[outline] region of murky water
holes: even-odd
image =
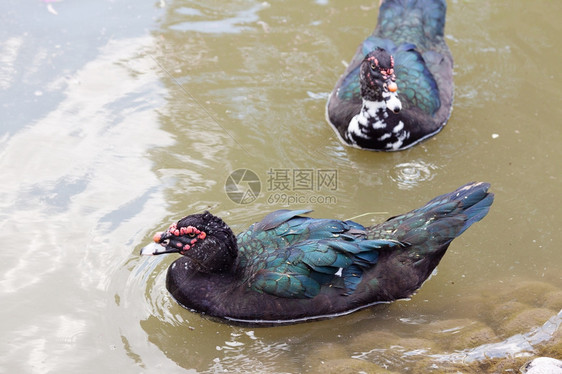
[[[449,1],[446,35],[455,60],[455,100],[452,118],[442,133],[408,151],[388,154],[364,152],[342,146],[324,119],[325,99],[359,43],[375,26],[377,1],[156,1],[6,2],[0,3],[0,177],[0,237],[4,245],[0,267],[0,372],[42,373],[109,372],[286,372],[375,371],[384,368],[398,372],[459,369],[476,372],[500,363],[513,370],[530,355],[561,355],[562,263],[561,240],[562,107],[559,40],[562,3],[555,1]],[[137,251],[157,232],[182,215],[209,209],[240,231],[273,209],[313,207],[315,217],[355,218],[364,225],[409,210],[470,180],[490,181],[497,198],[488,217],[454,241],[435,274],[412,299],[378,307],[333,320],[276,328],[248,329],[213,322],[177,306],[164,288],[165,270],[174,257],[140,258]],[[235,169],[251,169],[260,180],[260,193],[236,204],[225,192],[226,179]]]

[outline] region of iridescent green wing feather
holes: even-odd
[[[402,215],[393,217],[381,224],[368,229],[368,238],[373,239],[394,239],[411,246],[416,246],[416,253],[423,254],[438,250],[441,245],[445,245],[461,234],[470,226],[484,217],[487,213],[493,201],[494,195],[488,193],[489,184],[485,183],[478,184],[468,184],[451,193],[440,196],[430,201],[423,207]]]
[[[396,241],[386,240],[365,240],[365,227],[351,221],[306,218],[283,211],[277,211],[267,216],[263,221],[252,226],[249,230],[238,237],[241,256],[241,267],[245,268],[245,280],[252,289],[285,298],[309,298],[317,296],[323,286],[342,287],[342,293],[353,293],[361,281],[364,270],[375,265],[377,261],[379,250],[399,245]],[[272,226],[273,221],[278,226]]]
[[[429,115],[433,115],[440,107],[439,90],[436,82],[428,67],[426,59],[417,51],[414,45],[410,44],[404,44],[392,52],[395,60],[395,66],[396,82],[398,86],[399,97],[403,104],[403,108],[406,109],[417,107]],[[427,52],[426,56],[437,58],[436,53],[431,53]]]

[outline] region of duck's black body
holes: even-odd
[[[327,318],[350,313],[374,304],[409,297],[420,287],[440,261],[451,241],[471,225],[486,215],[493,200],[493,194],[487,192],[489,185],[484,183],[471,183],[451,193],[435,198],[423,207],[406,214],[394,217],[379,225],[366,228],[355,222],[302,217],[306,210],[297,211],[281,210],[272,213],[236,237],[221,219],[208,213],[191,215],[175,223],[165,232],[155,236],[154,241],[160,245],[146,246],[140,253],[147,255],[178,252],[184,255],[170,265],[167,275],[167,289],[180,304],[192,310],[240,324],[263,325],[285,324]]]
[[[446,8],[445,0],[384,0],[380,7],[377,26],[373,32],[358,48],[355,55],[344,73],[338,81],[327,103],[327,119],[343,142],[348,145],[368,150],[393,151],[406,149],[439,132],[446,123],[452,110],[453,92],[453,82],[452,78],[453,60],[450,52],[444,40],[444,31]],[[362,68],[369,56],[377,48],[382,49],[393,57],[393,71],[398,90],[397,97],[401,103],[401,108],[387,106],[390,93],[385,85],[390,82],[386,76],[380,77],[375,73],[376,79],[370,81],[360,78]],[[366,97],[363,90],[369,87],[380,92],[375,98]]]

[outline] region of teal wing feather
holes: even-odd
[[[430,71],[426,59],[418,51],[414,45],[410,44],[404,44],[392,52],[395,60],[395,65],[396,81],[399,88],[399,97],[403,104],[403,108],[417,107],[429,115],[433,115],[440,107],[439,90],[437,84],[433,75]],[[433,57],[435,53],[430,55]]]
[[[361,239],[353,242],[348,242],[336,239],[312,240],[303,241],[277,252],[274,258],[268,258],[269,262],[256,273],[250,282],[252,289],[281,297],[292,298],[312,298],[319,294],[323,286],[341,287],[344,294],[353,294],[362,279],[363,271],[377,264],[379,250],[388,247],[394,247],[400,244],[394,241]]]
[[[302,214],[306,214],[312,211],[310,210],[288,210],[284,209],[282,210],[278,210],[269,214],[263,219],[258,223],[256,223],[254,229],[257,230],[269,230],[275,228],[284,223]],[[295,221],[292,222],[295,223]]]
[[[362,279],[363,272],[377,263],[379,250],[400,245],[397,241],[381,239],[367,241],[364,227],[354,222],[325,219],[315,219],[299,216],[302,212],[277,211],[269,215],[261,222],[255,224],[238,236],[240,252],[240,269],[244,269],[246,283],[254,290],[285,298],[311,298],[319,294],[323,286],[341,287],[344,294],[352,294]],[[277,222],[274,227],[268,222]]]
[[[495,196],[488,192],[489,184],[485,183],[469,183],[453,192],[434,198],[421,208],[417,209],[405,214],[390,218],[386,222],[368,229],[368,237],[390,240],[394,239],[416,248],[416,252],[420,254],[427,254],[439,249],[440,246],[448,244],[474,223],[480,220],[487,214]]]
[[[446,10],[446,0],[384,0],[380,7],[377,25],[374,34],[382,38],[387,38],[392,40],[397,44],[408,43],[412,43],[422,50],[430,49],[432,44],[435,44],[444,34]]]

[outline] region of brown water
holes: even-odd
[[[455,98],[453,115],[443,132],[410,150],[398,153],[372,153],[343,147],[323,118],[326,98],[359,43],[375,27],[376,1],[150,1],[23,2],[4,0],[0,6],[0,177],[0,239],[4,244],[0,269],[0,373],[194,372],[374,372],[385,369],[398,372],[507,370],[536,355],[562,356],[562,286],[561,177],[562,165],[560,45],[562,2],[549,0],[449,1],[446,35],[455,60]],[[488,217],[454,241],[435,274],[412,299],[378,307],[333,320],[276,328],[248,329],[216,323],[179,307],[167,294],[164,285],[166,268],[175,257],[139,258],[138,251],[158,231],[185,214],[210,209],[240,231],[273,209],[312,207],[316,217],[352,218],[366,225],[406,211],[472,180],[489,181],[497,198]],[[239,205],[225,193],[226,178],[236,169],[251,169],[262,182],[257,200]],[[312,186],[306,177],[336,177]],[[287,182],[287,192],[276,188]]]

